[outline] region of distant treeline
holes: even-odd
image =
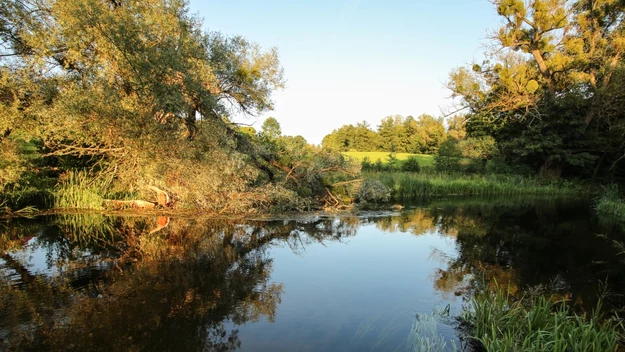
[[[443,118],[437,118],[424,114],[416,118],[412,116],[404,117],[400,115],[390,116],[383,119],[375,131],[365,121],[352,125],[345,125],[325,136],[322,142],[323,148],[335,151],[376,151],[425,154],[435,154],[443,142],[449,137],[460,139],[465,136],[463,116],[457,116],[448,120],[448,129],[445,128]]]

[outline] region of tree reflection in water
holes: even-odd
[[[444,262],[444,268],[433,274],[434,287],[446,297],[453,295],[468,295],[476,280],[505,287],[513,294],[522,289],[539,286],[548,291],[558,292],[581,310],[595,305],[598,291],[606,282],[612,292],[622,292],[625,288],[625,268],[612,242],[599,238],[597,234],[610,234],[606,237],[624,239],[623,233],[617,228],[603,226],[598,219],[589,214],[589,205],[584,202],[528,199],[522,199],[452,202],[437,201],[424,208],[405,212],[398,216],[371,219],[380,230],[407,232],[419,236],[429,233],[434,233],[452,238],[456,244],[457,253],[450,255],[433,250],[433,257]]]
[[[268,281],[272,262],[265,250],[276,241],[285,241],[295,250],[313,241],[336,240],[354,234],[357,222],[322,220],[299,222],[270,222],[263,225],[225,221],[205,221],[110,217],[87,215],[48,218],[42,223],[27,221],[2,228],[3,280],[0,296],[0,316],[2,345],[11,350],[187,350],[204,350],[225,351],[237,349],[241,345],[236,328],[226,328],[265,318],[271,321],[279,304],[282,286]],[[19,248],[27,243],[31,247],[45,249],[47,265],[56,269],[48,275],[31,273],[19,259]]]
[[[438,202],[402,213],[373,216],[332,218],[311,217],[303,220],[242,221],[125,217],[109,217],[98,215],[62,215],[30,220],[13,220],[0,226],[0,350],[200,350],[225,351],[238,349],[242,344],[237,327],[252,321],[274,320],[283,290],[281,284],[270,280],[272,265],[269,249],[273,246],[288,246],[294,253],[303,253],[312,244],[341,241],[355,235],[361,225],[374,225],[380,231],[444,237],[456,245],[453,254],[433,249],[429,260],[438,261],[437,269],[431,274],[434,288],[447,300],[458,296],[469,297],[476,279],[496,280],[513,293],[522,288],[538,285],[558,290],[580,309],[594,305],[599,280],[607,281],[613,292],[625,289],[623,266],[610,242],[597,237],[595,233],[604,233],[617,240],[623,234],[602,227],[588,214],[587,206],[530,200],[525,203],[517,199],[513,202]],[[45,262],[32,264],[41,256]]]

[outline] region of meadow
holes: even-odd
[[[375,163],[379,159],[383,163],[387,163],[390,152],[343,152],[342,154],[348,157],[363,161],[365,157],[368,157],[371,163]],[[434,159],[433,155],[420,154],[404,153],[394,153],[396,158],[401,161],[408,159],[409,157],[413,157],[417,158],[420,166],[434,166]]]

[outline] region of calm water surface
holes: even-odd
[[[464,344],[457,318],[468,305],[475,283],[495,279],[512,292],[531,286],[558,293],[579,311],[593,306],[599,289],[625,293],[625,267],[611,240],[625,241],[620,229],[598,222],[584,202],[525,199],[435,201],[400,212],[372,212],[356,216],[310,216],[293,220],[265,221],[239,221],[87,215],[65,215],[0,221],[0,350],[158,351],[419,351],[429,343],[433,350],[451,350]],[[616,294],[609,304],[622,304]]]

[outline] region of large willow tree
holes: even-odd
[[[492,50],[483,64],[455,70],[451,75],[449,86],[464,108],[469,109],[472,115],[467,126],[469,133],[494,135],[502,152],[510,159],[534,165],[543,175],[556,176],[565,171],[571,174],[596,174],[601,171],[614,173],[625,154],[625,95],[623,56],[625,49],[625,36],[623,24],[625,2],[618,0],[495,0],[494,4],[504,24],[491,35]]]
[[[175,192],[195,192],[194,205],[210,205],[230,193],[244,191],[258,170],[247,154],[236,152],[242,149],[227,119],[234,113],[258,114],[271,109],[271,92],[283,86],[283,76],[275,49],[266,51],[240,37],[227,37],[219,33],[202,31],[200,21],[190,14],[185,0],[0,0],[0,152],[4,171],[0,173],[0,185],[16,180],[26,161],[19,158],[16,139],[32,140],[40,145],[43,156],[47,158],[85,160],[97,177],[105,177],[130,190],[141,190],[150,185],[165,187]]]

